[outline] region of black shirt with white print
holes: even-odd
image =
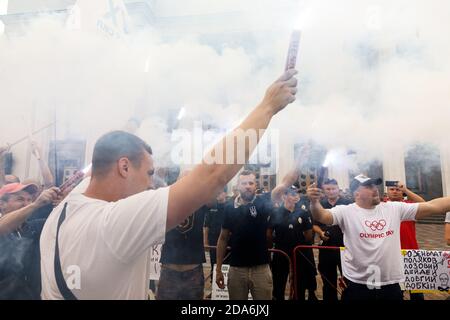
[[[231,233],[229,244],[231,248],[230,265],[237,267],[250,267],[269,263],[269,252],[267,246],[267,230],[269,226],[269,219],[271,208],[266,200],[256,196],[253,201],[247,204],[239,205],[239,197],[232,203],[227,203],[225,210],[225,218],[222,228],[229,230]]]
[[[167,264],[200,264],[206,261],[205,257],[203,239],[203,230],[205,215],[208,208],[204,206],[187,218],[184,222],[180,224],[175,228],[166,233],[166,239],[162,248],[160,262]]]

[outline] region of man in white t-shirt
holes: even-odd
[[[96,143],[93,154],[91,181],[84,192],[72,192],[50,215],[44,227],[40,241],[41,251],[42,299],[145,299],[148,286],[148,263],[151,246],[164,242],[165,234],[210,200],[235,176],[242,166],[241,155],[247,160],[257,145],[244,143],[239,146],[236,137],[241,132],[254,131],[267,128],[272,117],[295,99],[297,81],[294,77],[296,71],[291,69],[269,87],[263,100],[247,117],[238,128],[222,141],[207,155],[209,160],[220,154],[224,157],[210,165],[204,162],[194,168],[192,172],[169,187],[150,191],[154,169],[151,148],[140,138],[122,131],[115,131],[104,135]],[[223,159],[232,162],[223,165]],[[261,135],[257,134],[258,142]]]
[[[450,210],[450,197],[441,198],[421,203],[381,202],[377,185],[382,183],[382,179],[372,179],[363,175],[358,175],[352,181],[350,187],[355,199],[355,204],[337,206],[329,210],[324,209],[320,203],[321,191],[313,185],[308,189],[308,195],[311,201],[311,211],[315,220],[328,225],[338,225],[343,232],[345,249],[342,259],[342,267],[347,286],[342,296],[342,300],[370,300],[375,299],[402,300],[403,296],[399,284],[405,281],[400,243],[400,225],[401,221],[420,219],[429,215],[443,213]]]

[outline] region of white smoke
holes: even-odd
[[[0,87],[2,91],[2,113],[5,118],[16,113],[27,113],[34,105],[43,113],[55,114],[59,124],[58,132],[66,137],[82,137],[94,139],[106,131],[121,128],[129,118],[136,115],[146,119],[137,133],[165,155],[170,154],[170,126],[178,128],[192,128],[194,121],[200,120],[218,130],[228,130],[262,99],[265,88],[282,73],[291,29],[300,26],[302,30],[298,67],[300,83],[297,101],[276,117],[270,127],[303,141],[310,139],[327,147],[352,149],[368,158],[379,158],[380,145],[402,148],[417,142],[441,144],[446,138],[450,96],[450,42],[447,34],[450,29],[450,3],[444,0],[424,1],[372,1],[366,0],[324,1],[194,1],[156,1],[155,9],[162,19],[174,21],[173,32],[162,22],[150,30],[141,30],[117,39],[98,32],[67,29],[58,17],[49,16],[34,20],[22,36],[0,37]],[[183,119],[175,119],[182,107],[186,109]],[[190,18],[186,26],[183,21]]]

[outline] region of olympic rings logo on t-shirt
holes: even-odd
[[[382,219],[378,221],[365,221],[365,225],[371,229],[373,231],[379,231],[383,230],[387,223],[386,222],[384,219]]]

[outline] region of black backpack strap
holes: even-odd
[[[60,292],[65,300],[78,300],[69,288],[68,288],[65,280],[63,274],[60,261],[58,240],[60,227],[65,219],[66,213],[67,203],[65,203],[62,211],[59,218],[57,228],[55,246],[54,268],[54,272],[57,285]]]

